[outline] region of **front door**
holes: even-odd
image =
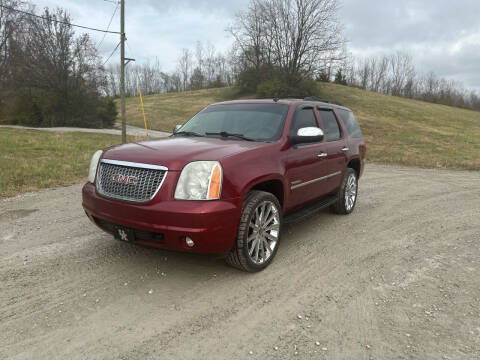
[[[288,207],[292,209],[321,197],[327,193],[328,191],[323,180],[328,174],[327,163],[327,144],[323,142],[318,143],[304,144],[293,146],[289,149],[286,172],[289,185],[290,193]],[[290,134],[296,134],[300,128],[309,127],[320,127],[312,106],[301,106],[296,111],[290,130]]]

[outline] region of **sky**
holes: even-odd
[[[343,23],[349,51],[358,57],[389,54],[398,50],[411,53],[418,72],[434,71],[438,76],[460,81],[468,88],[480,91],[480,0],[340,0],[339,20]],[[227,51],[234,40],[225,30],[232,22],[236,13],[248,6],[248,0],[126,0],[126,12],[127,56],[135,58],[139,62],[158,59],[164,71],[170,71],[174,69],[182,48],[194,49],[197,41],[212,43],[218,51]],[[116,7],[114,0],[31,0],[37,7],[37,13],[45,6],[50,8],[63,7],[71,13],[73,23],[99,28],[106,28]],[[101,55],[107,58],[119,41],[118,35],[107,35],[99,48]],[[119,31],[119,9],[111,24],[111,30]],[[102,40],[104,34],[92,33],[92,37],[97,44]],[[111,61],[118,61],[115,55]]]

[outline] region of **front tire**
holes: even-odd
[[[347,168],[342,183],[341,188],[338,194],[338,199],[336,203],[332,207],[333,211],[339,214],[345,215],[350,214],[354,210],[356,203],[358,192],[358,179],[357,174],[355,170],[351,168]]]
[[[279,244],[282,225],[283,220],[281,207],[277,198],[270,193],[261,191],[252,191],[247,194],[243,207],[234,248],[230,252],[226,259],[228,264],[241,270],[249,272],[256,272],[265,269],[273,260],[276,254]]]

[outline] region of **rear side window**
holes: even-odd
[[[341,139],[341,132],[337,121],[333,111],[329,110],[325,110],[319,109],[319,114],[321,118],[324,128],[324,130],[327,141],[335,141]]]
[[[291,128],[291,135],[296,135],[299,129],[307,127],[317,127],[318,129],[318,125],[314,114],[313,109],[309,108],[307,109],[301,109],[297,111]]]
[[[353,113],[353,112],[346,110],[340,109],[336,109],[337,112],[341,118],[347,130],[350,137],[355,138],[362,138],[362,133],[359,125]]]

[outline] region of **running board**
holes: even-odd
[[[284,217],[284,223],[289,224],[297,222],[302,220],[310,216],[315,213],[328,207],[336,202],[338,198],[338,193],[333,195],[329,196],[311,204],[301,209],[289,214]]]

